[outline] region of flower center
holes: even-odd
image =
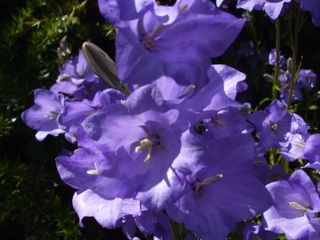
[[[158,135],[149,135],[148,137],[141,140],[139,145],[135,148],[135,152],[137,153],[142,151],[146,151],[147,153],[146,158],[145,156],[144,162],[148,162],[152,158],[153,150],[159,147],[160,145],[160,139]]]
[[[151,50],[155,48],[155,42],[153,36],[149,35],[146,35],[143,40],[143,44],[144,48],[150,51]]]
[[[96,168],[88,170],[87,169],[87,174],[92,175],[99,175],[99,172],[97,167],[97,163],[95,161],[94,166]]]
[[[50,120],[55,120],[57,118],[58,114],[58,113],[54,111],[51,111],[47,114],[47,118]]]
[[[272,123],[270,127],[272,129],[270,130],[276,131],[278,127],[279,126],[275,123]]]
[[[207,133],[208,131],[208,129],[205,122],[204,121],[200,121],[200,122],[194,125],[193,128],[194,132],[195,132],[200,135],[203,135]]]

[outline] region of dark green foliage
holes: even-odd
[[[57,0],[53,1],[35,0],[24,1],[4,0],[0,3],[0,107],[0,150],[1,154],[0,165],[0,230],[2,239],[40,239],[121,239],[121,232],[113,233],[101,228],[95,221],[89,219],[84,221],[88,228],[81,229],[71,205],[73,190],[61,182],[55,167],[54,159],[63,148],[73,149],[62,139],[47,139],[42,145],[34,139],[34,131],[27,128],[20,119],[20,115],[23,110],[32,105],[33,97],[33,89],[38,88],[47,88],[56,80],[60,66],[69,55],[75,55],[80,47],[82,42],[91,39],[105,47],[110,46],[112,56],[114,46],[104,35],[112,33],[112,29],[101,17],[95,0],[82,1],[68,0]],[[65,36],[72,52],[58,55],[57,50],[60,42]]]

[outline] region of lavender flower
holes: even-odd
[[[301,170],[296,170],[291,176],[288,181],[284,180],[271,183],[266,186],[268,189],[273,199],[273,206],[264,213],[263,215],[267,225],[267,229],[279,234],[284,233],[288,239],[310,239],[309,237],[313,234],[319,234],[319,222],[318,213],[320,210],[320,199],[314,185],[306,173]]]
[[[230,45],[234,40],[240,31],[244,23],[244,19],[239,19],[229,14],[216,9],[213,4],[208,1],[196,1],[178,1],[174,7],[166,7],[168,16],[169,22],[164,22],[159,19],[157,12],[147,9],[137,18],[119,26],[117,31],[116,42],[117,50],[116,59],[119,76],[123,81],[131,85],[136,84],[144,84],[148,81],[157,79],[163,75],[168,76],[185,85],[193,84],[196,81],[200,85],[206,82],[206,71],[210,64],[210,57],[216,57],[222,54]],[[173,18],[170,14],[178,8],[178,15]]]
[[[264,225],[265,224],[255,224],[251,222],[249,222],[245,227],[242,233],[242,239],[245,240],[272,240],[276,239],[277,235],[277,234],[267,230],[265,230]]]
[[[127,98],[123,94],[116,90],[112,89],[108,89],[101,92],[97,92],[93,100],[92,101],[85,99],[84,100],[70,99],[65,100],[62,112],[59,116],[58,121],[63,127],[66,132],[65,136],[66,136],[67,140],[71,142],[76,142],[79,128],[82,122],[88,117],[99,110],[112,104],[118,102],[118,103]]]
[[[222,240],[236,227],[236,223],[246,218],[249,218],[263,211],[270,205],[271,201],[262,183],[253,175],[251,167],[254,156],[254,148],[252,139],[247,135],[239,135],[236,137],[230,137],[210,142],[210,148],[205,148],[205,152],[202,156],[202,169],[197,168],[188,178],[189,186],[189,192],[184,195],[175,203],[167,208],[170,217],[179,222],[184,223],[187,228],[195,232],[197,236],[202,239],[213,239]]]
[[[94,74],[89,67],[83,55],[83,52],[80,50],[77,56],[69,60],[65,63],[60,71],[60,74],[55,84],[51,86],[50,90],[55,93],[62,93],[70,96],[70,95],[77,99],[82,99],[87,98],[91,100],[94,96],[97,91],[101,91],[107,88],[107,85],[104,83],[96,76]]]
[[[103,227],[110,228],[120,227],[124,225],[122,221],[127,215],[134,216],[139,216],[142,211],[141,203],[137,200],[129,199],[121,199],[117,198],[112,200],[107,200],[98,195],[90,190],[86,190],[86,191],[75,193],[72,201],[74,209],[75,209],[79,217],[80,225],[83,226],[82,221],[83,217],[94,217]]]
[[[281,87],[280,94],[280,98],[285,101],[287,102],[291,90],[292,92],[292,99],[295,101],[299,101],[303,99],[303,94],[302,90],[304,89],[309,90],[314,88],[316,84],[316,75],[312,70],[302,69],[301,69],[299,73],[298,79],[296,81],[293,86],[293,89],[290,89],[290,82],[292,81],[292,77],[290,73],[286,71],[281,70],[279,78]]]
[[[264,10],[270,18],[274,20],[278,18],[285,8],[292,2],[294,1],[290,0],[238,0],[237,7],[245,9],[251,11],[254,9],[257,10]],[[302,9],[311,13],[312,20],[314,24],[316,26],[320,25],[320,2],[316,0],[299,0]]]
[[[272,49],[269,54],[268,59],[268,64],[271,65],[275,66],[276,64],[276,49]],[[280,56],[279,63],[281,68],[285,66],[286,62],[286,60],[283,55],[280,54]]]
[[[146,191],[163,180],[173,160],[178,154],[180,149],[179,128],[173,127],[179,116],[179,112],[173,109],[169,110],[156,88],[152,86],[146,86],[140,88],[129,96],[124,104],[113,104],[95,113],[87,118],[82,124],[82,126],[88,135],[95,140],[94,147],[107,157],[101,165],[107,165],[105,176],[99,174],[98,178],[100,182],[94,189],[101,195],[109,199],[116,197],[131,197],[131,194],[140,191]],[[109,184],[109,188],[104,187],[105,184]],[[98,161],[96,169],[100,168]]]
[[[51,135],[56,136],[64,132],[61,125],[59,126],[57,119],[61,112],[63,104],[64,98],[61,94],[56,94],[50,91],[43,89],[38,89],[34,91],[34,99],[35,105],[23,112],[21,116],[24,122],[31,128],[37,130],[36,136],[37,140],[42,141],[47,135]]]
[[[285,142],[286,138],[286,134],[290,131],[292,118],[291,114],[286,110],[286,105],[282,102],[275,100],[264,110],[257,111],[248,117],[249,121],[255,126],[257,133],[259,137],[259,144],[263,147],[280,147],[280,142]]]
[[[313,134],[307,139],[305,144],[303,157],[311,162],[315,162],[320,163],[320,134]]]

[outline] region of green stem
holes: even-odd
[[[258,40],[256,32],[256,28],[255,28],[253,20],[251,20],[250,22],[249,20],[249,25],[252,32],[253,38],[254,43],[255,47],[256,50],[260,61],[263,61],[262,52],[261,54],[260,46],[260,42]]]
[[[173,240],[184,240],[186,236],[186,230],[183,224],[180,224],[176,222],[172,221],[170,221],[171,228],[173,237]]]
[[[290,168],[289,167],[289,162],[285,160],[282,161],[284,161],[283,164],[284,169],[286,173],[289,173]]]
[[[275,164],[275,153],[274,149],[270,149],[269,152],[269,164],[270,166],[274,166]]]
[[[277,19],[275,24],[276,30],[276,63],[274,75],[273,81],[272,92],[272,99],[276,99],[277,97],[277,92],[279,84],[280,65],[280,28],[280,21],[281,20]]]
[[[291,79],[289,87],[288,105],[288,109],[290,106],[293,98],[294,90],[294,86],[297,79],[299,75],[299,73],[297,73],[297,66],[298,66],[297,62],[298,50],[298,46],[299,34],[301,30],[303,22],[304,22],[304,17],[299,8],[298,10],[297,16],[295,20],[295,25],[292,33],[292,29],[291,31],[290,38],[292,53],[292,68],[288,70],[290,71]],[[291,24],[289,26],[291,29]]]

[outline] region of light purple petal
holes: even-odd
[[[90,190],[85,191],[80,193],[75,193],[72,202],[73,202],[73,206],[77,213],[79,217],[80,225],[83,225],[81,220],[85,217],[94,217],[101,226],[108,228],[113,228],[117,227],[117,221],[123,217],[127,215],[140,216],[141,212],[140,202],[136,200],[130,199],[121,199],[117,198],[112,200],[107,200],[101,197]]]
[[[309,11],[311,14],[312,20],[314,24],[314,25],[319,26],[320,24],[320,1],[316,0],[300,0],[302,8],[306,11]]]
[[[227,96],[232,99],[234,100],[236,96],[239,91],[239,83],[245,80],[247,76],[243,73],[229,66],[225,65],[212,65],[214,68],[218,73],[223,80],[224,82],[224,90]]]

